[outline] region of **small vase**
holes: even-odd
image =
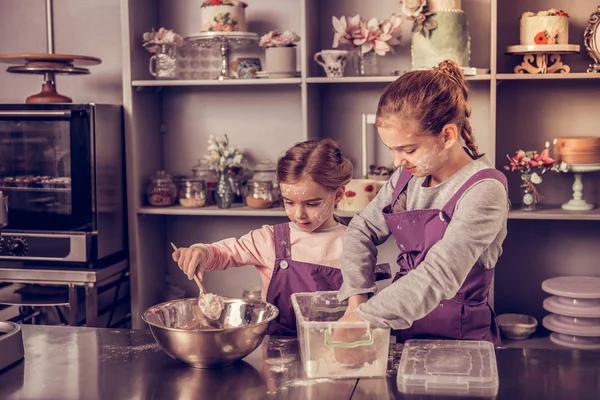
[[[234,193],[228,178],[226,171],[221,171],[215,194],[215,198],[217,207],[223,209],[230,208],[233,202],[234,197]]]
[[[537,200],[538,195],[534,185],[531,181],[531,175],[525,174],[521,176],[523,183],[521,186],[523,189],[523,195],[522,199],[521,210],[525,212],[532,212],[536,210],[536,206]]]
[[[375,76],[379,74],[379,56],[373,51],[366,53],[362,53],[359,49],[355,54],[353,59],[353,63],[355,71],[358,76]]]
[[[152,76],[159,79],[172,79],[176,78],[176,47],[173,45],[162,45],[157,48],[156,53],[149,59],[149,71]]]
[[[265,49],[266,71],[270,78],[291,78],[296,75],[297,65],[297,49],[295,45],[290,47],[271,47]]]

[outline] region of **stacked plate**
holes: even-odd
[[[553,332],[550,337],[551,341],[559,345],[580,349],[600,349],[600,278],[595,277],[569,276],[547,279],[542,284],[542,290],[552,295],[544,300],[543,305],[544,309],[550,312],[543,320],[543,326]]]

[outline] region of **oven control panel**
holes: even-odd
[[[61,259],[67,257],[71,251],[71,245],[69,237],[52,237],[40,235],[23,235],[7,233],[3,232],[0,237],[0,258],[48,259]]]

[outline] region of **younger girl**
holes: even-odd
[[[501,345],[495,316],[488,302],[489,289],[506,234],[508,203],[505,176],[495,169],[489,159],[479,153],[469,121],[468,89],[460,69],[453,61],[444,61],[434,69],[408,72],[387,87],[379,100],[376,123],[381,140],[390,150],[396,166],[401,167],[366,208],[353,218],[344,236],[344,247],[353,251],[346,251],[342,260],[343,285],[339,293],[340,300],[349,299],[349,307],[343,321],[368,321],[376,326],[390,327],[396,330],[401,341],[412,338],[439,338],[485,340]],[[393,283],[374,296],[373,261],[377,253],[376,246],[384,242],[392,234],[399,248],[398,262],[400,270]],[[467,147],[462,148],[461,137]]]
[[[269,325],[268,335],[288,335],[296,333],[296,323],[290,295],[296,292],[337,291],[342,283],[340,268],[341,262],[343,234],[346,227],[335,220],[333,211],[335,206],[343,197],[346,184],[352,179],[353,169],[351,162],[343,155],[337,143],[329,139],[308,141],[296,144],[279,159],[277,165],[277,175],[286,213],[292,222],[271,226],[266,226],[252,231],[238,239],[230,238],[211,244],[196,244],[188,248],[180,248],[172,254],[173,259],[191,280],[195,274],[202,279],[202,272],[254,264],[262,279],[262,298],[279,308],[279,317]]]

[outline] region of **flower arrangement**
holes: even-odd
[[[151,53],[156,53],[161,46],[166,45],[171,45],[176,47],[180,47],[184,45],[184,41],[183,38],[172,30],[168,30],[162,26],[158,31],[155,31],[153,27],[150,32],[145,32],[143,35],[143,46]]]
[[[288,30],[283,32],[271,31],[261,37],[259,44],[262,48],[281,47],[295,47],[300,38],[297,34]]]
[[[240,6],[244,8],[248,6],[245,2],[237,0],[205,0],[201,7],[222,6]]]
[[[511,157],[507,155],[510,164],[504,166],[504,170],[519,171],[523,182],[520,186],[524,189],[523,206],[525,211],[534,211],[536,203],[543,199],[534,185],[542,183],[542,175],[548,171],[565,172],[568,170],[568,165],[563,162],[559,163],[550,157],[550,143],[546,141],[546,148],[540,153],[534,150],[530,151],[519,150]]]
[[[427,0],[402,0],[402,11],[408,21],[413,22],[412,32],[422,34],[425,38],[429,38],[432,30],[437,29],[437,23],[430,17],[436,13],[428,10]]]
[[[377,18],[372,18],[367,21],[363,20],[359,14],[348,18],[344,16],[339,18],[332,16],[332,23],[334,31],[333,48],[337,48],[341,46],[347,47],[351,50],[359,50],[362,55],[372,51],[381,56],[383,56],[393,49],[391,46],[399,45],[399,39],[400,29],[403,19],[399,16],[394,14],[389,18],[380,23]]]
[[[208,139],[208,144],[207,153],[204,157],[211,169],[223,173],[228,167],[242,162],[243,156],[241,152],[234,146],[229,144],[229,140],[227,134],[225,134],[223,139],[217,139],[211,134]]]

